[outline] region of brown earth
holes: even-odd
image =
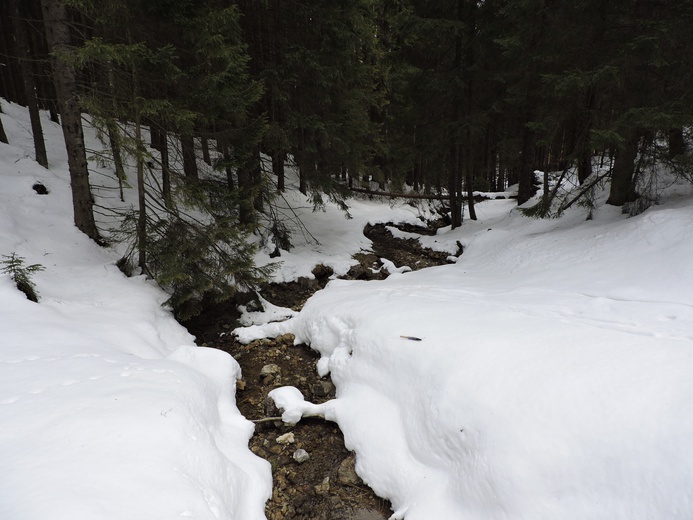
[[[255,433],[249,443],[251,451],[271,462],[274,486],[273,496],[266,506],[267,520],[385,520],[391,515],[389,502],[377,496],[361,480],[354,472],[355,456],[345,448],[343,436],[336,424],[317,418],[307,418],[292,427],[272,418],[282,415],[267,397],[269,390],[283,386],[296,386],[310,402],[320,403],[335,397],[335,389],[329,378],[319,378],[316,368],[318,354],[305,345],[294,345],[292,335],[260,340],[244,345],[237,341],[231,332],[236,327],[239,314],[235,307],[239,301],[211,308],[200,318],[186,324],[201,344],[226,351],[236,359],[242,368],[243,380],[238,383],[236,397],[238,408],[245,417],[256,422]],[[417,240],[393,238],[383,225],[367,226],[364,232],[373,242],[373,252],[363,252],[354,256],[360,263],[351,269],[346,279],[381,279],[386,277],[379,258],[387,258],[398,266],[407,265],[414,270],[446,263],[449,255],[421,248]],[[325,285],[332,274],[331,269],[318,266],[314,272],[315,280],[304,279],[287,284],[269,284],[262,288],[262,296],[273,304],[299,310],[310,296]],[[296,460],[298,450],[304,450],[309,457],[304,463]],[[419,232],[423,230],[409,227],[404,231]]]

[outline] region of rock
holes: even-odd
[[[281,374],[281,369],[277,364],[271,363],[272,364],[267,364],[262,367],[260,374],[261,379],[265,378],[268,376],[275,376]]]
[[[293,345],[295,338],[294,334],[288,333],[287,334],[281,335],[276,338],[275,341],[280,344],[289,345]]]
[[[289,432],[287,433],[282,435],[276,438],[276,443],[284,445],[291,444],[295,442],[295,437],[293,432]]]
[[[266,396],[264,400],[264,409],[266,417],[278,417],[282,415],[282,413],[276,405],[273,399],[268,396]]]
[[[320,264],[313,267],[312,273],[317,280],[325,280],[334,274],[333,268]]]
[[[330,479],[327,475],[319,485],[315,486],[314,487],[315,492],[319,495],[325,495],[329,493],[330,487]]]
[[[297,449],[293,454],[293,459],[300,464],[305,462],[310,459],[310,455],[309,454],[306,450],[302,449]]]
[[[46,186],[39,182],[36,182],[32,187],[37,194],[41,195],[45,195],[49,193],[48,188],[47,190]]]
[[[353,453],[341,462],[338,471],[338,480],[341,484],[348,485],[361,486],[363,483],[362,479],[356,474],[355,467],[356,459]]]
[[[273,363],[270,363],[262,367],[260,371],[260,379],[262,380],[262,384],[267,385],[271,384],[276,380],[278,381],[281,375],[282,369],[278,367],[280,366]]]
[[[312,385],[311,389],[314,396],[319,397],[324,397],[333,394],[335,390],[334,385],[329,381],[321,380]]]

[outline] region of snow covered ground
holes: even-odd
[[[688,519],[693,517],[693,273],[693,199],[688,188],[671,188],[658,206],[630,219],[602,204],[589,222],[578,208],[559,219],[540,221],[522,217],[509,200],[485,201],[476,207],[479,220],[425,239],[438,249],[454,251],[459,240],[466,251],[456,264],[415,272],[395,273],[382,282],[334,282],[310,299],[303,311],[287,321],[238,329],[244,340],[291,331],[322,354],[319,371],[332,374],[338,398],[316,408],[290,388],[274,391],[290,422],[316,411],[339,423],[349,448],[357,452],[357,471],[375,491],[393,502],[393,518],[410,520],[507,519]],[[251,520],[264,518],[263,507],[272,490],[269,465],[246,449],[253,426],[237,413],[233,393],[239,365],[223,352],[195,347],[192,339],[159,304],[166,296],[143,277],[126,278],[113,266],[118,254],[97,247],[72,227],[68,179],[59,127],[45,120],[50,172],[33,163],[26,111],[4,102],[2,119],[12,143],[0,147],[0,255],[15,254],[47,268],[33,276],[42,302],[28,302],[5,275],[0,280],[0,519],[179,518]],[[360,233],[366,221],[415,220],[420,211],[410,206],[353,201],[350,221],[332,205],[314,215],[295,193],[287,194],[287,203],[298,207],[306,233],[297,235],[294,250],[282,253],[278,280],[305,275],[320,261],[342,272],[349,268],[351,253],[370,244]],[[51,193],[39,196],[31,188],[39,180]]]
[[[273,391],[289,423],[306,414],[320,413],[341,425],[348,447],[357,453],[357,472],[377,493],[392,500],[397,520],[449,519],[687,519],[693,517],[693,268],[693,206],[688,192],[672,189],[662,202],[636,218],[625,218],[618,208],[602,206],[589,222],[578,209],[557,220],[538,221],[521,217],[511,201],[486,201],[477,206],[480,221],[466,223],[459,231],[442,233],[464,242],[467,250],[455,265],[393,275],[381,282],[334,281],[310,300],[298,316],[286,322],[237,330],[244,340],[290,332],[323,354],[318,366],[321,374],[331,373],[338,399],[317,407],[305,402],[294,388]]]
[[[0,254],[22,256],[27,263],[46,267],[32,277],[41,298],[38,304],[28,301],[6,274],[0,277],[0,518],[8,520],[163,519],[179,518],[263,520],[265,500],[272,494],[270,464],[249,452],[247,444],[254,427],[240,415],[234,403],[235,380],[241,373],[236,361],[221,351],[195,347],[193,339],[160,305],[167,295],[142,277],[126,278],[115,266],[116,252],[99,248],[73,226],[68,174],[61,129],[47,119],[43,120],[51,170],[47,171],[34,162],[26,110],[4,102],[2,120],[12,144],[0,144]],[[47,187],[50,194],[38,195],[31,187],[38,181]]]

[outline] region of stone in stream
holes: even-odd
[[[341,462],[338,471],[338,480],[341,484],[359,486],[363,485],[363,480],[356,474],[355,467],[356,459],[353,453]]]
[[[284,445],[291,444],[295,442],[295,437],[292,431],[287,433],[280,436],[276,438],[276,443]]]
[[[293,459],[300,464],[305,462],[310,459],[310,455],[309,454],[306,450],[302,449],[297,449],[293,454]]]

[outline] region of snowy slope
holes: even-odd
[[[46,268],[33,277],[42,301],[38,304],[28,301],[5,274],[0,281],[0,519],[111,519],[133,518],[264,519],[264,503],[271,493],[270,464],[254,456],[246,447],[253,425],[240,416],[234,401],[235,379],[241,375],[237,363],[224,352],[194,347],[193,338],[159,304],[167,298],[162,291],[141,277],[126,279],[115,266],[116,253],[96,246],[73,226],[69,182],[60,127],[43,119],[51,170],[47,171],[34,163],[26,110],[4,102],[2,120],[12,145],[0,144],[0,254],[22,256],[27,264],[40,264]],[[39,180],[50,192],[39,196],[31,187]],[[96,145],[93,135],[88,133],[91,145]]]
[[[509,201],[488,201],[479,205],[480,220],[454,232],[468,248],[455,265],[390,276],[385,282],[334,282],[312,298],[298,316],[286,322],[238,330],[242,339],[291,332],[322,354],[319,371],[331,374],[337,388],[337,399],[319,408],[326,417],[339,423],[349,447],[357,452],[357,471],[376,492],[393,500],[394,518],[416,519],[668,519],[693,517],[693,378],[693,269],[689,266],[693,253],[693,208],[690,197],[677,196],[635,218],[625,218],[617,208],[603,207],[590,222],[577,210],[558,220],[538,221],[521,217]],[[316,410],[290,391],[276,393],[289,419]]]
[[[692,201],[689,186],[663,195],[662,204],[630,219],[603,205],[589,222],[578,208],[557,220],[540,221],[523,218],[508,199],[477,204],[478,220],[423,240],[438,249],[454,251],[459,240],[466,251],[456,264],[415,272],[397,273],[382,282],[332,282],[289,321],[238,330],[244,340],[291,331],[322,354],[319,371],[332,374],[338,398],[316,408],[289,389],[274,391],[291,421],[317,411],[340,424],[349,448],[357,451],[357,472],[381,495],[390,498],[399,519],[687,519],[693,517],[693,406],[693,272]],[[0,283],[0,519],[160,518],[261,519],[271,486],[269,466],[246,449],[253,428],[236,410],[232,392],[239,365],[224,353],[194,346],[192,339],[160,305],[166,295],[144,278],[126,278],[112,265],[118,254],[95,246],[72,226],[69,186],[59,128],[45,120],[50,172],[33,163],[26,111],[4,102],[2,120],[13,144],[0,147],[0,255],[14,253],[47,268],[34,276],[42,303],[29,303],[5,275]],[[415,221],[421,210],[405,205],[352,201],[352,221],[331,205],[315,215],[305,200],[290,191],[285,198],[308,232],[295,235],[295,249],[282,254],[278,280],[308,275],[314,264],[324,263],[343,273],[351,264],[350,254],[370,244],[360,233],[365,222]],[[49,195],[37,195],[30,187],[39,180],[50,189]],[[257,260],[269,261],[265,250]]]

